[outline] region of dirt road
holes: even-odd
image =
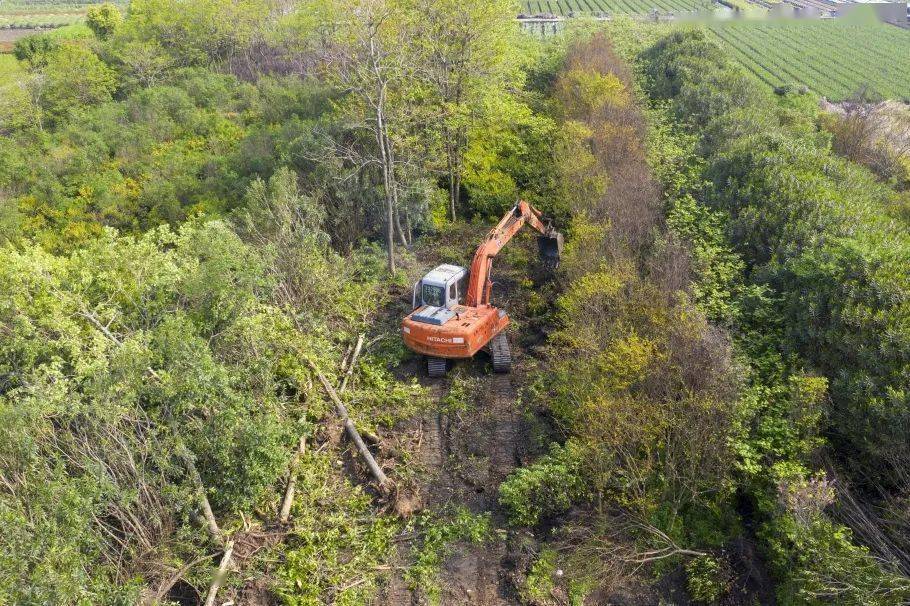
[[[461,506],[476,514],[489,512],[495,529],[495,539],[483,545],[458,544],[443,564],[439,578],[440,604],[453,605],[501,606],[520,604],[513,581],[522,541],[508,527],[498,504],[498,486],[528,454],[530,428],[519,397],[528,379],[528,369],[534,362],[523,346],[530,340],[538,339],[526,316],[527,302],[528,268],[523,261],[533,254],[531,238],[519,238],[514,243],[517,253],[499,258],[494,266],[494,303],[508,310],[514,322],[509,338],[513,353],[513,371],[507,375],[493,374],[490,361],[485,354],[479,354],[476,359],[455,364],[445,379],[429,379],[419,358],[400,372],[417,373],[422,384],[427,387],[434,404],[426,413],[396,428],[396,433],[417,436],[416,464],[421,470],[414,495],[422,507],[434,511],[442,511],[451,506]],[[421,589],[409,590],[403,578],[397,574],[392,579],[385,595],[377,602],[394,606],[410,606],[426,602]],[[458,383],[471,385],[468,401],[452,408],[450,392]],[[445,260],[418,252],[420,269],[424,271]],[[408,304],[400,310],[406,313]]]

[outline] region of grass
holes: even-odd
[[[753,21],[731,21],[712,24],[706,27],[712,37],[749,71],[768,84],[775,87],[791,84],[801,84],[832,101],[843,101],[864,88],[885,98],[910,100],[910,31],[877,22],[858,22],[846,19],[823,20]]]
[[[678,13],[709,9],[713,6],[712,0],[527,0],[522,3],[523,12],[530,15],[548,13],[563,16],[578,14],[646,14],[655,10],[664,13]]]
[[[85,23],[80,22],[53,29],[52,31],[46,32],[43,35],[60,40],[70,40],[90,38],[94,35],[91,30]]]
[[[12,81],[21,70],[19,62],[13,55],[9,54],[0,53],[0,86]]]

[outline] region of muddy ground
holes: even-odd
[[[0,29],[0,52],[8,52],[12,51],[15,42],[20,39],[27,36],[47,31],[47,28],[10,28],[6,29]]]
[[[421,471],[407,497],[416,506],[441,512],[451,505],[464,507],[476,514],[490,512],[496,531],[497,540],[482,545],[457,545],[444,564],[439,580],[441,604],[469,604],[496,606],[519,603],[513,580],[517,562],[527,557],[522,548],[526,539],[508,528],[497,501],[499,484],[525,459],[534,454],[534,441],[528,438],[533,421],[526,416],[520,400],[521,388],[527,384],[534,361],[527,353],[528,345],[544,340],[538,328],[528,323],[526,293],[519,283],[532,277],[525,268],[514,267],[503,254],[494,264],[494,304],[507,310],[514,323],[509,335],[513,356],[513,372],[507,375],[493,374],[488,356],[480,354],[473,360],[452,364],[447,378],[431,379],[427,376],[423,359],[416,358],[395,371],[403,379],[417,375],[434,402],[422,416],[411,419],[395,428],[390,439],[416,438],[415,463]],[[474,252],[469,243],[479,241],[485,229],[466,227],[463,234],[452,234],[454,241],[462,243],[461,258],[444,258],[445,251],[418,249],[414,280],[437,264],[445,262],[467,263],[466,257]],[[425,603],[421,590],[411,591],[400,574],[392,577],[384,595],[378,597],[377,603],[393,606],[408,606]],[[447,411],[444,400],[456,376],[470,379],[475,388],[466,407]],[[410,292],[404,289],[398,294],[397,319],[410,311]],[[524,236],[514,242],[522,260],[533,252],[533,240]]]

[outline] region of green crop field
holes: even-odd
[[[655,10],[665,13],[676,13],[710,9],[713,5],[712,0],[530,0],[523,3],[524,13],[530,15],[551,13],[555,15],[566,16],[573,14],[593,14],[597,13],[612,14],[644,14]]]
[[[89,6],[100,3],[100,0],[86,2],[51,0],[0,0],[0,29],[21,29],[57,27],[72,24],[82,20]],[[124,7],[126,2],[113,2]]]
[[[23,14],[13,14],[0,12],[0,29],[13,28],[40,28],[57,27],[74,23],[82,19],[85,14],[80,12],[72,13],[59,12],[49,13],[40,12]]]
[[[712,36],[742,64],[759,78],[770,85],[801,84],[833,101],[840,101],[848,98],[864,87],[886,98],[910,99],[910,31],[880,23],[853,23],[842,19],[790,21],[732,21],[713,24],[707,28]]]
[[[46,0],[0,0],[0,12],[9,12],[13,11],[24,12],[80,12],[85,10],[89,6],[99,3],[104,0],[84,1]]]

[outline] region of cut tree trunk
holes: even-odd
[[[279,521],[283,524],[288,522],[295,493],[296,483],[296,473],[301,459],[305,453],[306,445],[306,438],[302,434],[299,439],[298,447],[289,467],[289,477],[279,516]]]
[[[203,513],[207,523],[208,530],[213,537],[220,542],[222,541],[221,533],[209,501],[207,497],[204,484],[189,450],[181,440],[178,446],[179,453],[186,466],[197,493]]]
[[[312,370],[316,373],[326,392],[334,403],[337,413],[342,420],[347,433],[356,446],[383,494],[389,494],[389,480],[377,463],[367,447],[349,416],[346,408],[335,390],[312,360],[307,361]]]
[[[288,522],[295,492],[296,484],[296,473],[300,460],[305,453],[306,443],[305,435],[300,435],[298,447],[289,465],[289,477],[279,516],[280,523],[284,524]],[[342,370],[345,374],[338,393],[343,394],[347,386],[364,343],[364,335],[360,334],[355,346],[348,348],[348,353],[352,353],[349,360],[346,354],[341,366]]]
[[[348,382],[354,371],[355,364],[363,346],[364,335],[360,334],[356,343],[352,357],[339,389],[339,394],[343,394],[347,386]]]

